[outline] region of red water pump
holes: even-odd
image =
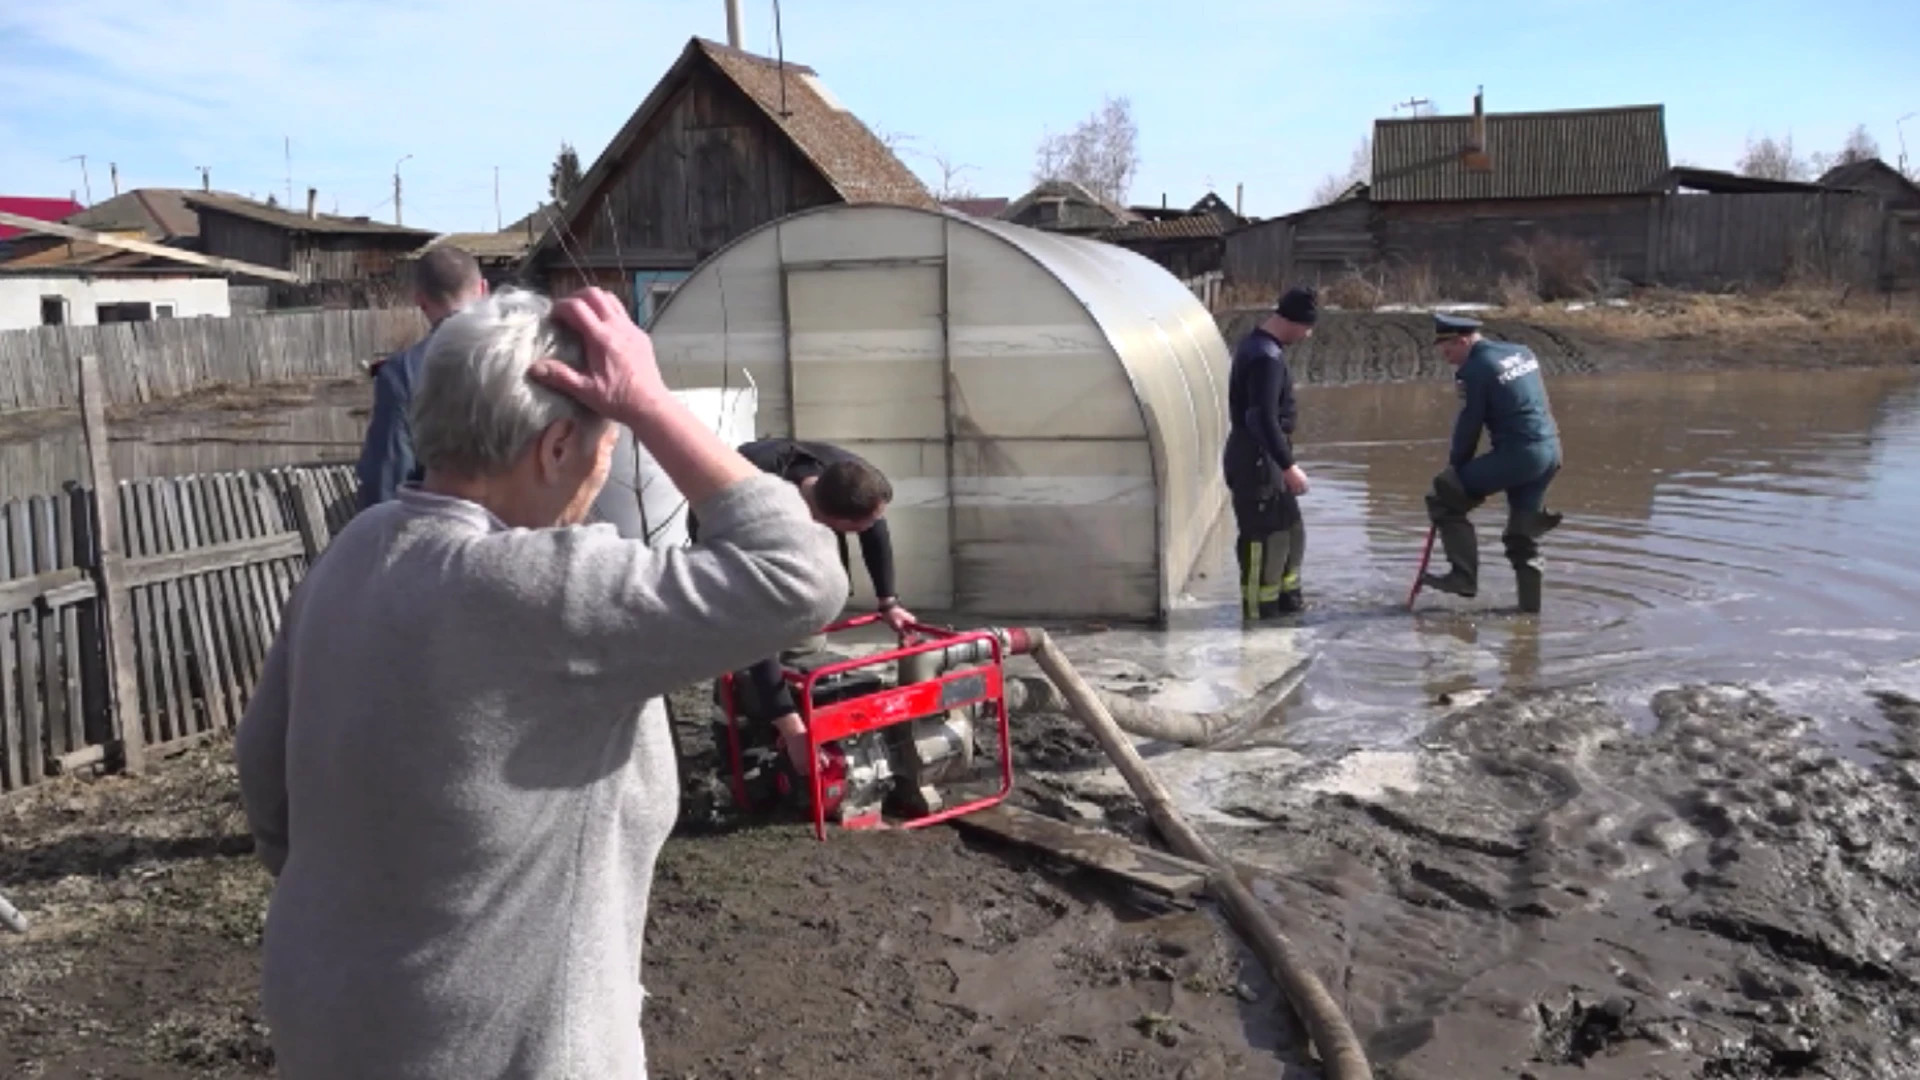
[[[797,773],[767,725],[743,725],[739,686],[734,675],[723,676],[718,687],[734,800],[743,809],[760,810],[779,802],[810,807],[817,838],[825,840],[828,820],[853,829],[884,827],[888,810],[905,829],[933,824],[1002,802],[1013,786],[1012,752],[1003,673],[1004,658],[1024,645],[1008,630],[959,631],[918,624],[909,627],[906,645],[865,656],[845,657],[821,650],[782,658],[782,668],[807,731],[812,766],[804,777]],[[972,775],[979,724],[994,724],[998,738],[998,789],[989,794],[949,805],[941,787]],[[827,636],[874,624],[880,616],[869,614],[834,623],[822,632]]]

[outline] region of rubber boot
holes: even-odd
[[[1523,566],[1515,568],[1519,609],[1522,613],[1537,614],[1541,610],[1543,583],[1543,572],[1535,566]]]
[[[1463,517],[1446,517],[1436,523],[1436,531],[1451,567],[1445,575],[1425,574],[1422,581],[1426,587],[1465,598],[1474,598],[1477,594],[1477,576],[1478,560],[1477,537],[1472,525]]]

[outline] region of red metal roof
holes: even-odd
[[[58,222],[70,215],[81,211],[86,208],[70,198],[55,198],[0,195],[0,211],[48,222]],[[0,241],[11,240],[25,231],[15,226],[0,225]]]

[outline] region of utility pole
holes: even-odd
[[[210,192],[210,167],[204,166],[196,166],[195,168],[201,173],[203,191]]]
[[[402,225],[402,186],[399,168],[405,161],[410,159],[413,155],[409,154],[397,161],[394,172],[394,191],[395,225]]]
[[[88,177],[86,166],[86,154],[79,154],[62,160],[66,161],[79,161],[83,175],[83,189],[86,194],[86,203],[91,206],[90,181]]]
[[[494,198],[496,213],[496,232],[501,231],[503,224],[501,210],[499,188],[499,168],[496,164],[494,168]]]
[[[283,136],[284,142],[286,177],[286,205],[292,207],[291,155],[290,146],[290,136]]]

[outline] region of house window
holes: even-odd
[[[633,292],[636,320],[644,327],[649,326],[659,314],[668,300],[688,276],[689,272],[682,270],[640,271],[635,274],[633,280],[634,288]]]
[[[171,319],[176,317],[176,306],[174,302],[155,302],[153,310],[155,319]]]
[[[42,296],[40,303],[40,324],[46,326],[56,326],[65,325],[69,322],[68,313],[68,300],[61,296]]]
[[[101,324],[124,322],[143,322],[150,321],[152,317],[152,306],[146,302],[119,302],[96,305],[97,322]]]

